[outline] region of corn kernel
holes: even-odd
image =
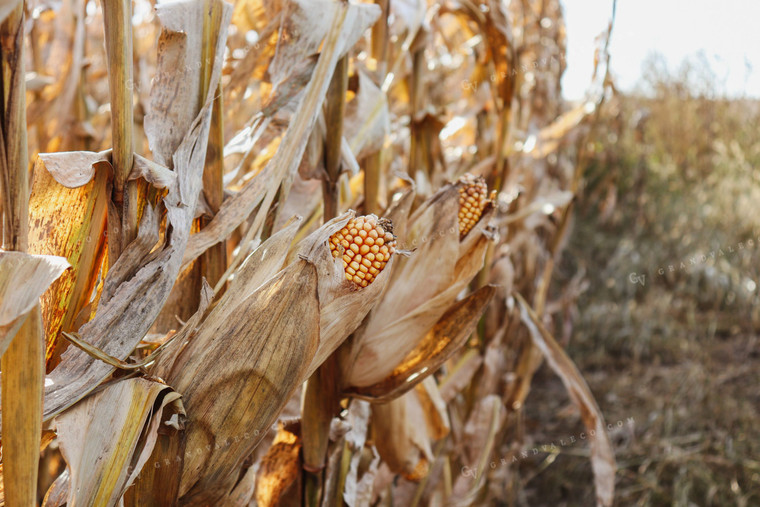
[[[342,229],[331,236],[329,243],[333,257],[342,259],[347,281],[351,281],[361,287],[366,287],[379,275],[392,255],[395,251],[396,241],[392,233],[392,225],[389,220],[379,219],[374,215],[352,218]]]

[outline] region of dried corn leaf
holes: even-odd
[[[283,180],[294,177],[306,147],[310,132],[319,113],[336,64],[339,58],[348,51],[361,35],[375,20],[379,14],[378,6],[362,4],[343,4],[327,2],[326,10],[330,12],[331,26],[324,39],[317,64],[296,111],[274,157],[260,173],[247,185],[248,189],[236,199],[227,199],[215,217],[201,233],[194,235],[188,247],[184,262],[186,266],[207,249],[222,240],[244,221],[258,204],[264,199],[253,225],[255,232],[259,230]],[[316,27],[311,24],[307,30],[322,32],[322,28]]]
[[[0,251],[0,356],[4,352],[32,309],[37,305],[40,297],[43,293],[69,266],[65,258],[39,255],[31,255],[19,252],[10,252]]]
[[[491,394],[478,400],[465,425],[462,440],[464,445],[462,461],[467,466],[475,470],[474,482],[471,475],[461,474],[456,481],[454,487],[454,496],[469,499],[470,504],[474,501],[478,492],[482,486],[489,459],[494,448],[495,438],[506,418],[506,411],[499,396]]]
[[[439,385],[439,390],[441,397],[445,403],[450,403],[455,397],[460,392],[469,384],[477,371],[483,363],[483,359],[477,349],[469,349],[459,359],[455,365],[448,371],[446,376],[441,381]]]
[[[359,159],[381,149],[390,130],[390,118],[385,94],[365,72],[359,72],[359,89],[356,97],[346,106],[346,116],[344,120],[344,131],[348,137],[348,142],[352,153]]]
[[[549,364],[562,381],[580,412],[582,420],[590,435],[596,435],[590,438],[591,460],[595,481],[597,505],[607,507],[613,505],[616,467],[614,452],[605,427],[603,416],[587,384],[574,364],[562,348],[545,328],[529,305],[518,293],[514,293],[520,305],[522,320],[528,328],[534,344],[540,349]]]
[[[447,436],[450,431],[450,424],[447,412],[446,404],[440,394],[436,380],[431,376],[427,376],[423,381],[416,385],[415,390],[419,401],[422,407],[428,432],[432,440],[439,440]]]
[[[20,0],[0,0],[0,23],[2,23],[8,16],[17,6],[20,2]]]
[[[170,189],[163,201],[167,211],[167,224],[172,227],[165,244],[147,258],[136,257],[135,252],[144,253],[144,246],[131,243],[112,269],[123,282],[113,289],[107,301],[104,295],[95,318],[79,330],[82,339],[112,356],[124,360],[145,335],[160,311],[170,292],[179,271],[183,253],[187,243],[200,189],[211,114],[211,106],[219,77],[227,30],[219,29],[211,84],[202,109],[189,126],[182,125],[183,140],[171,157],[173,169],[177,174],[177,186]],[[70,348],[61,358],[61,363],[51,374],[45,393],[45,419],[51,418],[86,395],[113,371],[113,367],[95,360],[81,350]],[[188,39],[201,38],[202,34],[188,26],[180,37],[169,37],[171,44],[165,42],[158,72],[160,76],[174,75],[178,59],[182,61],[181,49]],[[163,21],[175,29],[182,18],[182,10],[190,8],[188,2],[179,2],[171,7],[166,3]],[[157,100],[166,105],[163,97],[175,94],[174,85],[157,91]],[[168,119],[164,124],[166,129],[179,128]],[[226,26],[230,12],[227,8],[226,16],[220,23],[222,27]],[[145,213],[141,227],[148,227]],[[189,80],[188,75],[175,84]]]
[[[41,307],[46,336],[46,357],[49,368],[55,365],[60,354],[59,331],[74,331],[75,319],[81,310],[91,302],[91,296],[96,286],[106,250],[106,204],[110,197],[109,170],[94,170],[93,165],[101,162],[107,165],[107,159],[87,152],[75,152],[67,154],[41,155],[36,161],[34,167],[34,177],[29,206],[29,252],[37,254],[56,255],[65,257],[72,267],[42,296]],[[74,173],[87,173],[77,181],[69,177]],[[48,162],[55,166],[55,176],[47,168]],[[77,164],[83,164],[86,169],[82,172]],[[58,178],[68,181],[65,186]]]
[[[70,475],[68,467],[59,475],[47,491],[42,503],[42,507],[60,507],[66,505],[67,499],[69,494],[70,482]]]
[[[102,169],[111,171],[110,162],[111,149],[97,153],[84,151],[51,153],[42,153],[38,156],[44,167],[60,185],[72,189],[83,186],[92,180],[95,174],[97,166],[104,162]]]
[[[169,403],[178,403],[179,396],[171,391],[166,385],[144,379],[127,379],[112,384],[56,417],[55,421],[61,451],[70,469],[70,483],[67,505],[117,505],[122,495],[131,482],[137,477],[153,449],[164,409]]]
[[[432,374],[466,342],[476,325],[495,291],[495,286],[486,286],[453,305],[423,338],[421,342],[381,381],[364,387],[353,384],[348,393],[357,397],[380,401],[388,400],[407,392],[428,375]]]

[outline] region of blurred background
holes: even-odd
[[[760,17],[760,3],[722,2],[618,2],[610,46],[610,74],[615,93],[608,96],[591,133],[588,149],[592,155],[585,169],[573,231],[554,280],[555,289],[576,284],[580,296],[564,313],[564,344],[596,396],[610,429],[618,464],[616,505],[760,505],[760,362],[758,284],[760,273],[760,140],[757,129],[760,124],[760,33],[750,20]],[[594,500],[587,446],[578,444],[583,427],[559,379],[545,366],[541,367],[527,404],[526,432],[537,446],[554,444],[557,451],[522,458],[520,470],[528,484],[523,501],[530,505],[592,505]],[[571,103],[582,99],[593,68],[594,37],[611,17],[612,1],[562,2],[567,26],[567,69],[562,80],[564,98]]]

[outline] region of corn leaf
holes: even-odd
[[[126,488],[136,478],[152,451],[156,440],[164,409],[169,403],[179,403],[179,396],[171,391],[166,385],[144,379],[132,378],[111,384],[54,419],[61,451],[70,470],[68,505],[117,505]]]

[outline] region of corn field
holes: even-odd
[[[612,505],[616,464],[603,417],[588,387],[554,335],[563,333],[578,287],[552,285],[553,269],[572,229],[573,205],[588,154],[588,139],[607,87],[609,25],[600,36],[587,100],[575,106],[562,102],[560,80],[565,67],[565,32],[559,0],[379,0],[375,2],[311,0],[177,0],[158,3],[142,0],[0,0],[1,85],[0,157],[3,248],[0,258],[0,322],[3,502],[8,506],[277,505],[513,505],[521,499],[522,479],[514,467],[531,439],[522,419],[534,372],[545,361],[563,382],[586,427],[597,505]]]

